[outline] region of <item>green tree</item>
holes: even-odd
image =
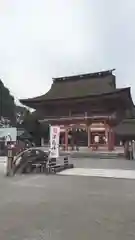
[[[39,122],[38,119],[39,121],[38,115],[36,111],[31,113],[31,112],[27,110],[25,113],[23,122],[22,126],[30,133],[33,138],[34,142],[38,145],[40,145],[41,141],[41,137],[45,137],[47,140],[49,136],[49,127],[48,125],[44,125]]]
[[[15,114],[15,107],[14,98],[10,93],[9,89],[5,87],[2,81],[0,79],[0,119],[1,117],[8,118],[11,122],[11,124],[15,124],[16,117]]]

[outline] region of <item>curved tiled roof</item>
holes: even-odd
[[[125,119],[118,125],[114,128],[115,133],[121,137],[134,136],[135,139],[135,118],[131,119]]]
[[[112,73],[113,70],[109,71],[105,71],[96,73],[89,74],[85,74],[73,76],[57,78],[53,79],[53,82],[50,90],[45,94],[44,95],[33,98],[25,99],[21,99],[20,102],[25,105],[36,109],[39,105],[41,103],[45,104],[52,103],[59,103],[60,100],[61,104],[64,101],[72,103],[73,100],[78,101],[87,100],[91,100],[96,102],[102,100],[100,99],[105,99],[108,104],[107,99],[121,99],[125,107],[128,108],[132,107],[133,105],[130,89],[131,88],[126,88],[116,89],[116,86],[115,77]],[[116,102],[113,104],[117,104]]]
[[[133,106],[133,102],[132,100],[130,88],[123,88],[119,89],[115,89],[114,91],[98,94],[94,93],[86,96],[80,97],[66,98],[62,98],[57,101],[55,100],[48,100],[50,101],[44,100],[26,100],[22,100],[22,103],[27,106],[33,108],[38,108],[35,106],[39,106],[40,103],[44,103],[44,107],[47,103],[51,104],[50,103],[54,104],[57,103],[62,103],[66,101],[67,101],[70,103],[72,103],[74,101],[80,102],[86,100],[91,101],[97,103],[103,100],[105,100],[106,104],[109,104],[110,101],[108,101],[109,99],[116,100],[121,102],[122,106],[123,107],[131,109]],[[116,103],[118,102],[114,101],[114,105],[118,104]]]
[[[112,73],[112,71],[106,71],[102,72],[90,74],[79,75],[61,78],[58,78],[54,79],[53,83],[50,90],[45,94],[44,95],[29,99],[22,99],[20,100],[23,104],[27,102],[38,101],[44,101],[55,100],[73,98],[77,98],[89,96],[94,94],[95,95],[101,94],[105,93],[110,92],[116,89],[115,77]]]

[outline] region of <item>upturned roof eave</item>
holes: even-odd
[[[120,94],[124,92],[127,93],[125,92],[130,92],[130,87],[126,87],[128,88],[120,88],[113,91],[111,91],[103,93],[95,94],[97,93],[93,94],[89,94],[82,96],[69,97],[68,99],[68,97],[64,98],[65,97],[61,98],[54,98],[56,97],[48,99],[46,98],[43,99],[43,94],[40,99],[40,97],[33,98],[23,99],[18,100],[23,104],[27,102],[35,103],[46,102],[51,102],[55,101],[68,100],[83,99],[90,98],[95,98],[109,95]],[[46,95],[45,93],[44,98]]]

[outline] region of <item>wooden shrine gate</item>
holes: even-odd
[[[69,136],[73,131],[75,136],[75,132],[78,132],[78,137],[80,131],[80,135],[82,131],[86,133],[86,144],[88,147],[93,149],[94,143],[94,139],[95,135],[98,135],[99,137],[99,147],[103,147],[103,146],[110,151],[112,151],[114,148],[114,134],[112,129],[108,124],[102,122],[98,122],[89,124],[85,123],[75,124],[64,125],[60,125],[61,132],[61,136],[62,134],[64,140],[63,142],[65,150],[68,150],[69,145]],[[75,145],[79,144],[78,139],[75,139],[77,140],[73,143],[71,144]],[[77,137],[77,134],[76,135]]]

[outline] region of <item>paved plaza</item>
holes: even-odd
[[[71,159],[70,161],[74,164],[76,168],[89,168],[96,169],[114,169],[131,170],[135,170],[135,160],[116,159],[98,159],[86,158],[83,158],[79,159]]]
[[[108,178],[112,178],[125,179],[135,179],[135,170],[131,170],[115,169],[99,169],[83,168],[74,168],[72,169],[68,169],[64,171],[58,173],[56,173],[60,175],[77,176],[88,176]]]
[[[131,240],[135,239],[135,210],[134,206],[135,202],[135,180],[94,177],[78,175],[54,175],[50,176],[42,175],[22,175],[11,178],[6,178],[3,171],[5,167],[1,161],[0,174],[0,239],[5,240],[67,240],[71,239],[76,240],[90,240],[88,239],[112,240],[116,239],[121,240]],[[81,169],[80,171],[89,171],[93,169],[99,170],[103,169],[106,170],[108,169],[116,171],[118,170],[117,165],[121,171],[135,171],[135,161],[115,160],[106,162],[107,160],[93,160],[83,159],[81,160],[70,160],[75,163],[76,167],[74,170]],[[100,168],[102,164],[104,168]]]

